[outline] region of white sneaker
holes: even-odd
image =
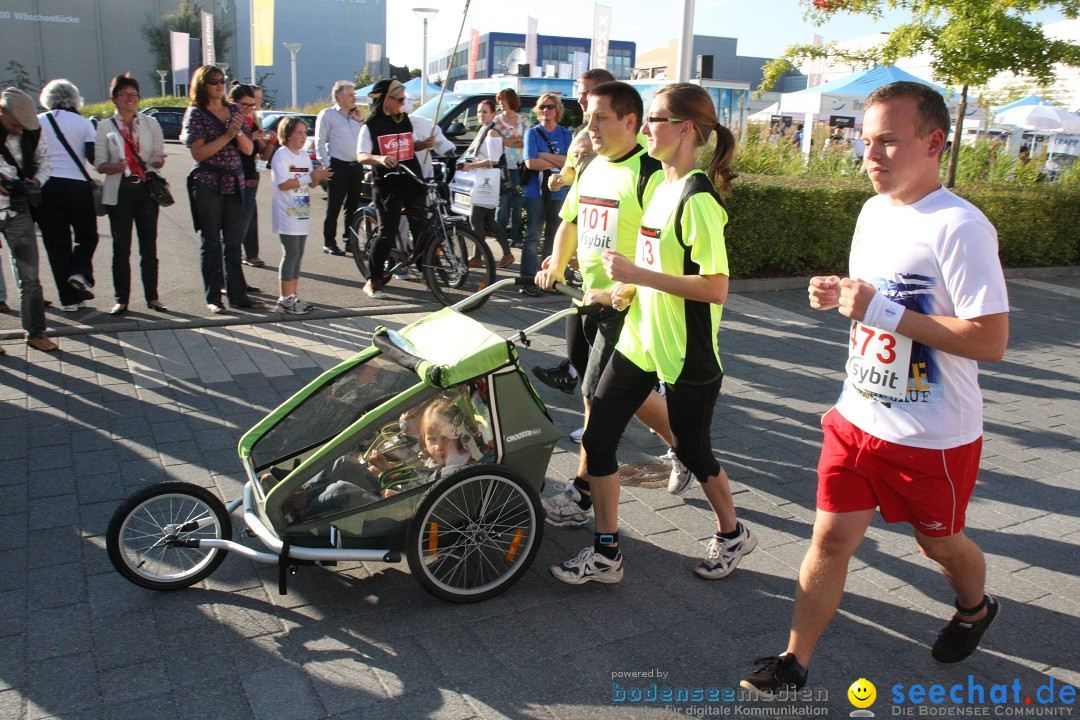
[[[386,294],[380,289],[374,289],[374,288],[369,280],[363,287],[363,292],[372,299],[382,299],[386,297]]]
[[[703,578],[712,580],[724,578],[735,570],[741,558],[753,551],[757,544],[757,540],[743,523],[738,522],[739,536],[728,541],[714,536],[710,541],[706,557],[695,566],[694,570],[696,574]]]
[[[224,311],[224,307],[221,305],[212,303],[208,303],[206,307],[210,313],[215,314],[222,314]]]
[[[545,515],[545,523],[557,527],[582,527],[588,524],[594,514],[591,504],[588,510],[583,510],[578,503],[583,498],[573,483],[567,483],[562,492],[557,495],[541,499]]]
[[[576,443],[581,444],[584,431],[583,427],[573,431],[570,435],[571,439]]]
[[[669,448],[664,458],[670,460],[672,464],[667,490],[670,494],[680,495],[686,491],[689,487],[691,482],[695,478],[691,471],[679,460],[675,454],[673,449]]]
[[[76,304],[72,305],[62,305],[60,309],[64,312],[76,312],[80,309],[87,307],[87,301],[83,300]]]
[[[550,566],[550,570],[555,577],[561,581],[569,584],[578,585],[591,581],[595,581],[605,584],[615,584],[621,581],[623,574],[623,557],[620,550],[614,560],[610,560],[595,551],[592,545],[586,547],[574,558],[559,564]]]

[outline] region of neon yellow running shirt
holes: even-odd
[[[636,240],[644,206],[647,202],[652,190],[662,179],[659,162],[647,155],[643,148],[636,146],[629,152],[615,161],[596,155],[581,169],[562,206],[559,217],[576,225],[578,236],[577,254],[579,270],[583,278],[583,290],[605,289],[615,284],[603,270],[602,253],[606,250],[616,250],[630,258],[634,257]],[[643,174],[648,184],[640,182]]]
[[[703,383],[714,381],[722,371],[716,339],[723,306],[701,301],[693,301],[639,285],[636,296],[630,306],[616,349],[643,370],[656,373],[663,382]],[[696,169],[674,183],[661,182],[654,189],[641,221],[635,258],[637,266],[672,275],[729,275],[724,233],[728,217],[706,175]],[[680,221],[680,233],[676,233],[677,209],[685,195]]]

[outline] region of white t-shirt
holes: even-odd
[[[850,277],[865,280],[910,312],[967,319],[1009,311],[1007,293],[999,259],[996,230],[979,209],[942,187],[911,205],[894,207],[883,195],[868,199],[858,218],[849,258]],[[837,404],[838,411],[853,424],[877,438],[902,445],[942,450],[972,442],[982,435],[982,398],[978,383],[978,362],[927,347],[901,336],[882,339],[881,332],[853,323],[849,346],[848,376]],[[875,357],[892,365],[876,365],[881,376],[895,370],[899,400],[858,390],[859,370],[871,371]],[[910,344],[910,361],[905,347]]]
[[[310,156],[302,150],[295,154],[288,147],[281,147],[273,155],[270,166],[273,192],[272,232],[285,235],[307,235],[311,210],[310,203],[310,175],[312,168]],[[278,186],[290,179],[297,179],[300,183],[300,187],[289,190],[281,190]]]
[[[430,120],[422,116],[410,116],[410,121],[413,127],[414,142],[424,142],[431,136],[434,128],[435,145],[430,149],[416,151],[415,155],[421,166],[423,177],[429,179],[434,176],[434,170],[432,162],[432,152],[444,155],[455,148],[454,143],[445,137],[442,130]]]
[[[91,121],[74,112],[63,110],[55,110],[38,115],[42,134],[46,138],[50,154],[51,176],[85,181],[86,177],[75,163],[57,136],[47,116],[51,114],[55,119],[68,144],[80,160],[85,160],[85,144],[96,142],[96,130]]]

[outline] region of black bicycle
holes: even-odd
[[[496,268],[494,256],[484,239],[477,236],[469,226],[468,219],[449,212],[445,177],[446,167],[444,163],[434,162],[436,179],[428,181],[418,177],[406,167],[400,165],[386,175],[407,176],[424,185],[427,190],[427,200],[422,221],[424,228],[419,238],[413,238],[408,230],[399,231],[397,241],[391,250],[383,278],[384,284],[395,279],[407,279],[413,275],[421,277],[440,303],[445,306],[453,305],[487,287],[496,280]],[[366,280],[371,277],[371,253],[379,230],[374,205],[368,204],[359,208],[353,215],[346,244],[361,275]],[[483,305],[487,298],[486,293],[463,310],[473,310]]]

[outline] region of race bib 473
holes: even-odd
[[[853,386],[862,392],[881,396],[899,401],[904,399],[907,391],[912,345],[912,340],[902,335],[887,332],[865,326],[853,319],[849,336],[850,344],[846,369]]]

